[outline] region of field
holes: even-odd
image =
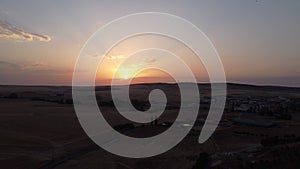
[[[207,114],[207,105],[201,103],[197,123],[187,137],[179,144],[169,151],[158,156],[142,159],[132,159],[120,157],[107,152],[93,143],[81,128],[72,104],[71,87],[47,86],[0,86],[0,150],[0,168],[15,169],[63,169],[74,168],[133,169],[148,168],[163,169],[167,168],[176,169],[191,169],[198,165],[207,168],[246,168],[252,166],[260,167],[265,166],[274,168],[278,167],[295,168],[300,167],[296,159],[277,156],[279,160],[273,154],[279,153],[288,154],[300,152],[300,115],[299,111],[300,89],[296,88],[228,84],[228,95],[226,109],[217,130],[209,140],[202,145],[197,142],[202,125],[200,121],[204,121]],[[168,100],[167,107],[163,115],[159,117],[156,123],[141,124],[130,122],[118,114],[111,101],[110,87],[96,87],[96,94],[101,111],[111,126],[117,126],[121,133],[134,137],[150,137],[168,129],[165,124],[172,123],[177,116],[178,110],[176,106],[180,100],[177,86],[173,84],[140,84],[131,86],[130,93],[132,100],[136,100],[134,104],[138,109],[146,109],[150,106],[147,100],[150,89],[159,88],[166,92]],[[276,109],[263,114],[258,110],[241,111],[240,107],[262,106],[261,104],[272,104],[275,99],[282,99],[279,103],[283,104],[284,109]],[[199,85],[201,98],[210,98],[210,86],[206,84]],[[255,123],[247,123],[249,119],[256,122],[258,121],[269,122],[275,125],[265,127]],[[274,167],[272,164],[275,160],[280,162]],[[287,114],[290,119],[280,118]],[[236,119],[247,119],[238,122]]]

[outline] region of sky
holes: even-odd
[[[213,43],[219,54],[224,66],[227,81],[232,82],[265,85],[300,86],[300,0],[243,0],[213,0],[209,1],[191,0],[187,1],[177,0],[128,1],[124,0],[94,1],[68,0],[29,0],[25,1],[19,0],[1,0],[0,5],[0,84],[25,85],[71,85],[74,66],[79,53],[81,49],[90,36],[102,26],[117,18],[130,14],[140,12],[158,12],[169,13],[187,19],[203,31]],[[107,55],[101,67],[103,76],[97,77],[98,85],[108,83],[113,73],[117,72],[118,66],[127,56],[131,48],[139,45],[141,40],[146,44],[149,39],[155,39],[163,43],[164,37],[136,37],[115,48],[116,52]],[[134,70],[139,67],[156,63],[163,64],[175,64],[169,56],[162,57],[157,55],[149,54],[136,56],[140,60],[128,63],[126,67],[119,70],[115,77],[121,80],[127,80],[132,78]],[[182,54],[182,59],[188,62],[199,82],[207,81],[206,73],[201,63],[193,62],[192,53],[187,51]],[[154,70],[140,73],[138,82],[169,81],[170,79],[165,73]],[[177,42],[171,41],[170,50],[177,50]],[[169,66],[172,71],[178,71],[175,66]],[[180,47],[181,51],[186,50]]]

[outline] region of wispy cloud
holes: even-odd
[[[26,70],[32,70],[30,69],[37,70],[46,69],[50,67],[46,64],[39,62],[34,62],[36,63],[23,64],[21,67],[21,69]]]
[[[144,61],[149,64],[156,62],[157,60],[153,58],[146,58]]]
[[[47,35],[42,35],[40,34],[27,32],[23,30],[16,27],[15,27],[9,23],[5,21],[0,20],[0,39],[10,39],[27,41],[31,41],[35,40],[42,41],[46,42],[51,41],[51,37]]]
[[[123,55],[107,55],[106,58],[110,60],[124,59],[126,57]]]
[[[21,67],[17,64],[12,63],[4,61],[0,61],[0,71],[2,72],[9,69],[9,70],[14,69],[15,70],[19,70],[20,68]]]
[[[62,67],[54,67],[44,63],[40,62],[25,63],[23,64],[14,63],[0,60],[0,80],[1,78],[0,84],[68,84],[68,86],[71,82],[71,79],[73,71],[73,69],[66,68]]]
[[[119,60],[124,59],[127,57],[123,55],[102,55],[102,56],[98,54],[91,54],[88,56],[95,57],[100,57],[100,56],[106,59],[111,60]]]

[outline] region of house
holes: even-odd
[[[266,128],[275,126],[276,125],[272,122],[268,121],[259,121],[251,119],[239,118],[235,118],[237,119],[233,119],[233,123],[237,125],[253,126],[254,127],[266,127]]]

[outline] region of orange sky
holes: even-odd
[[[189,67],[194,74],[195,77],[199,82],[207,80],[207,73],[201,62],[195,54],[187,47],[178,41],[164,36],[150,34],[148,35],[134,36],[119,43],[112,48],[104,58],[101,64],[99,64],[99,68],[97,74],[97,80],[96,84],[108,84],[114,75],[120,84],[127,83],[134,78],[133,83],[166,82],[175,82],[166,71],[174,72],[184,81],[186,74],[183,73],[180,59]],[[163,71],[151,68],[140,73],[136,71],[147,68],[149,67],[166,67],[168,70]],[[161,51],[156,51],[156,48],[170,51],[177,56],[172,56],[168,53]],[[139,50],[149,48],[148,51]],[[97,58],[101,56],[93,56]]]
[[[127,1],[104,1],[92,0],[87,3],[79,0],[70,1],[39,1],[30,0],[26,1],[1,1],[0,10],[0,84],[19,85],[71,85],[74,67],[81,48],[92,34],[101,27],[113,20],[132,13],[151,11],[169,13],[187,19],[202,30],[213,43],[221,57],[225,70],[227,81],[232,82],[268,85],[300,86],[300,54],[300,31],[300,24],[299,20],[300,12],[300,1],[287,0],[283,1],[235,1],[193,1],[189,2],[177,0]],[[97,85],[105,84],[112,76],[118,65],[138,49],[145,47],[162,47],[171,51],[182,59],[189,65],[199,82],[207,82],[207,74],[202,64],[197,61],[192,53],[176,42],[160,37],[136,37],[118,45],[106,55],[98,70],[97,79]],[[179,66],[166,54],[155,55],[150,52],[145,56],[139,55],[140,60],[127,62],[123,68],[124,72],[116,75],[118,79],[131,78],[132,71],[147,66],[164,65],[184,79],[185,74],[180,71]],[[163,82],[168,80],[160,74],[149,73],[138,79],[147,81],[156,80]],[[100,57],[95,53],[90,53],[87,57]],[[86,70],[79,70],[83,72],[89,71],[89,65],[86,65]]]

